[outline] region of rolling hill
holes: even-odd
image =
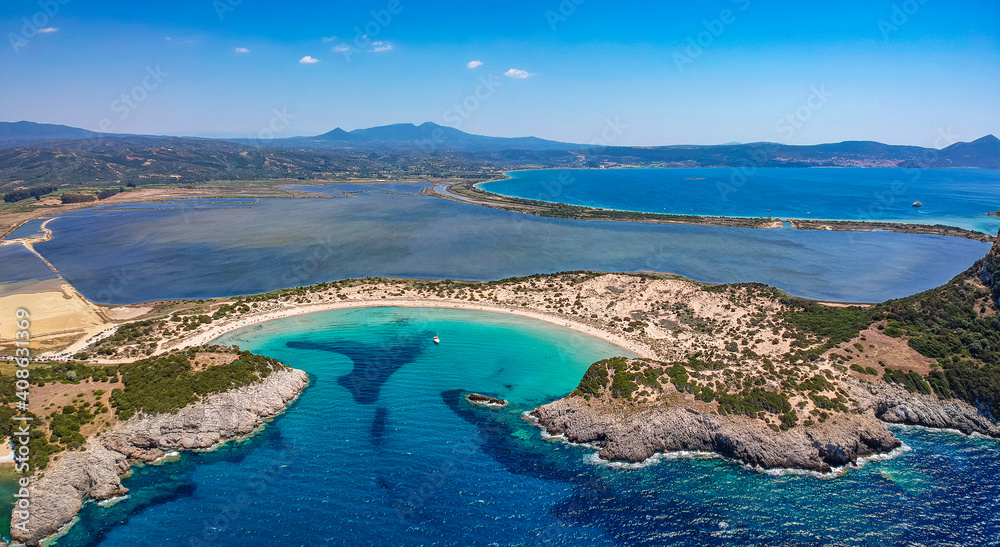
[[[196,182],[217,179],[259,179],[285,177],[304,179],[427,175],[432,176],[485,176],[516,168],[659,167],[822,167],[979,168],[1000,169],[1000,139],[990,135],[968,143],[957,143],[941,150],[858,141],[802,146],[767,143],[649,147],[627,146],[597,147],[546,140],[534,137],[507,138],[476,135],[432,123],[398,124],[347,131],[339,128],[317,136],[267,140],[229,140],[181,137],[159,137],[103,134],[66,126],[20,122],[0,122],[0,190],[47,184],[64,186],[133,183]]]

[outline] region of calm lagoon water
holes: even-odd
[[[594,207],[643,212],[716,216],[870,220],[928,224],[944,224],[994,234],[1000,229],[1000,219],[985,214],[1000,209],[1000,171],[980,169],[804,168],[762,168],[749,172],[726,168],[700,169],[531,170],[509,173],[510,179],[482,184],[482,189],[509,196]],[[923,207],[912,207],[919,200]]]
[[[913,294],[942,284],[986,254],[989,244],[969,240],[925,235],[746,229],[611,222],[590,222],[527,216],[424,196],[365,192],[351,198],[267,199],[256,202],[193,202],[97,208],[66,213],[49,224],[55,239],[34,246],[85,296],[100,303],[121,304],[163,299],[200,298],[253,293],[350,277],[387,276],[483,280],[570,270],[632,271],[647,270],[671,272],[704,282],[764,282],[796,295],[825,300],[872,302]]]
[[[0,285],[35,280],[44,280],[57,278],[55,273],[37,256],[22,245],[5,245],[0,247],[0,264],[2,264],[2,274],[0,274]]]
[[[539,431],[521,418],[524,411],[571,391],[591,361],[622,353],[620,349],[563,328],[523,318],[469,311],[386,308],[331,311],[266,323],[228,334],[220,341],[274,356],[311,374],[312,384],[288,411],[250,441],[207,453],[183,455],[178,461],[140,469],[125,481],[131,496],[113,507],[86,504],[80,521],[57,545],[116,547],[156,544],[203,545],[609,545],[995,545],[1000,529],[1000,469],[996,441],[914,429],[897,430],[911,450],[890,461],[875,462],[830,481],[802,475],[768,476],[720,459],[668,459],[641,469],[619,469],[593,462],[592,450],[541,439]],[[470,390],[507,398],[512,404],[501,411],[474,407],[461,399]],[[429,340],[436,332],[443,342],[436,346]]]
[[[40,237],[44,235],[44,232],[41,227],[45,220],[46,219],[34,219],[24,223],[10,234],[4,239],[11,239],[31,237]]]

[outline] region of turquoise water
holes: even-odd
[[[313,383],[288,411],[250,441],[207,453],[186,455],[172,463],[140,469],[124,483],[133,491],[127,500],[106,509],[91,503],[59,546],[214,545],[678,545],[995,545],[1000,529],[1000,467],[996,441],[915,429],[897,430],[911,450],[890,461],[875,462],[830,481],[802,475],[768,476],[720,459],[674,459],[639,469],[620,469],[592,462],[592,450],[543,440],[536,429],[521,419],[522,412],[570,391],[591,361],[623,352],[600,341],[551,325],[521,318],[465,311],[378,308],[335,311],[271,322],[229,334],[218,341],[269,354],[309,372]],[[513,403],[502,411],[473,407],[460,399],[469,390],[505,397]],[[436,332],[442,344],[429,342]]]
[[[509,173],[510,179],[482,184],[483,189],[503,195],[586,206],[642,212],[718,216],[869,220],[929,224],[943,224],[994,234],[1000,229],[1000,219],[985,214],[1000,209],[1000,171],[979,169],[806,168],[698,169],[535,170]],[[912,207],[919,200],[923,207]]]
[[[675,273],[704,282],[763,282],[801,297],[852,302],[876,302],[910,295],[942,284],[988,253],[988,243],[947,237],[876,232],[862,233],[785,230],[764,230],[616,222],[588,222],[517,214],[425,196],[364,192],[353,198],[268,199],[257,202],[194,202],[95,208],[67,213],[50,223],[54,239],[34,246],[87,298],[103,304],[121,304],[170,299],[194,299],[254,293],[351,277],[382,276],[484,280],[571,270],[626,271],[649,270]]]

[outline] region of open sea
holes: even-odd
[[[687,169],[534,170],[510,172],[510,179],[482,184],[484,190],[509,196],[619,210],[707,216],[760,217],[791,219],[864,220],[928,224],[943,224],[993,234],[1000,230],[1000,218],[985,214],[1000,210],[1000,170],[970,169],[823,168],[699,168]],[[918,200],[923,206],[912,207]]]
[[[909,448],[893,460],[873,462],[835,478],[764,474],[718,458],[665,458],[643,468],[627,469],[594,462],[593,450],[542,438],[538,429],[522,419],[522,412],[570,392],[590,362],[624,352],[606,343],[553,325],[524,318],[463,310],[371,308],[326,312],[265,323],[225,335],[219,342],[265,353],[310,373],[312,384],[290,408],[250,440],[206,453],[186,454],[172,462],[142,468],[124,482],[132,494],[112,507],[87,503],[78,523],[58,542],[58,546],[133,547],[140,545],[312,546],[455,545],[677,545],[997,545],[1000,534],[1000,466],[996,441],[904,427],[895,431]],[[512,405],[499,411],[470,405],[462,399],[470,390],[506,398]]]

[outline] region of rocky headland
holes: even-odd
[[[565,436],[569,441],[597,445],[601,459],[638,463],[658,453],[677,451],[711,451],[761,469],[788,468],[827,472],[867,456],[888,453],[900,445],[886,424],[907,424],[1000,438],[1000,306],[1000,239],[984,258],[940,288],[870,307],[826,306],[779,297],[757,306],[740,324],[722,327],[701,318],[701,345],[693,344],[686,354],[658,359],[619,357],[593,363],[571,395],[537,408],[531,414],[549,434]],[[753,310],[753,299],[734,297],[730,302],[738,308]],[[723,352],[705,346],[712,339],[724,341]],[[750,291],[766,301],[767,291]]]
[[[128,490],[121,483],[121,479],[128,474],[132,463],[157,461],[170,451],[205,449],[252,433],[268,419],[280,413],[307,386],[308,378],[305,372],[287,367],[273,372],[259,382],[208,396],[175,412],[152,415],[141,413],[117,423],[110,429],[89,439],[83,450],[65,452],[34,479],[31,491],[31,513],[27,532],[12,528],[12,539],[30,546],[39,545],[41,540],[56,533],[76,516],[85,500],[90,499],[99,501],[126,494]]]
[[[638,463],[660,453],[683,451],[716,453],[760,469],[795,469],[829,473],[835,468],[857,463],[859,458],[888,453],[902,445],[885,423],[953,429],[969,435],[974,432],[1000,438],[1000,427],[981,411],[962,401],[937,399],[928,395],[910,393],[896,385],[849,382],[850,393],[861,403],[859,413],[839,413],[824,422],[782,430],[745,414],[719,414],[703,403],[652,406],[638,405],[611,397],[598,398],[575,394],[536,408],[531,414],[549,435],[560,435],[575,443],[588,443],[599,447],[599,456],[605,460]],[[683,399],[675,390],[672,396]]]

